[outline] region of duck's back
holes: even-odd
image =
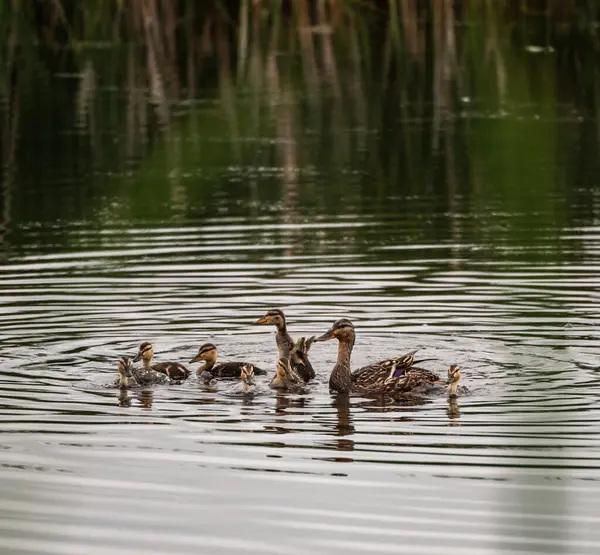
[[[157,372],[165,374],[169,379],[174,380],[184,380],[188,378],[190,371],[186,367],[179,363],[173,362],[165,362],[152,365],[151,369]]]
[[[135,378],[140,385],[148,385],[166,383],[170,380],[165,373],[160,372],[150,369],[139,368],[133,370],[133,374]]]
[[[368,387],[372,384],[382,384],[391,377],[400,377],[412,370],[411,367],[414,361],[414,355],[417,351],[415,351],[395,357],[379,361],[360,368],[352,372],[352,380],[354,384],[360,387]]]
[[[224,377],[239,378],[241,374],[241,368],[244,366],[252,366],[254,370],[254,375],[263,375],[267,373],[266,371],[246,362],[226,362],[217,364],[209,370],[214,377]]]

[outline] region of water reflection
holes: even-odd
[[[449,396],[447,400],[447,413],[449,421],[447,425],[456,427],[461,425],[460,422],[460,418],[461,414],[458,399],[456,396]]]
[[[197,50],[189,61],[188,82],[182,83],[175,49],[160,49],[163,34],[141,58],[134,43],[106,59],[87,44],[80,47],[81,68],[48,77],[28,63],[16,74],[8,58],[8,89],[0,91],[3,172],[0,235],[4,245],[0,276],[0,493],[9,518],[0,519],[4,549],[33,553],[86,551],[193,553],[200,543],[218,552],[303,553],[410,553],[439,551],[440,537],[448,553],[547,552],[597,553],[599,540],[590,524],[599,500],[597,451],[600,441],[596,386],[599,208],[594,182],[598,138],[592,121],[579,121],[579,113],[595,114],[594,78],[570,89],[561,60],[532,59],[503,36],[506,20],[489,17],[469,26],[470,41],[462,41],[461,9],[416,7],[416,2],[402,2],[402,32],[394,35],[389,24],[368,57],[361,47],[361,18],[351,18],[352,41],[340,42],[332,3],[317,2],[320,25],[290,36],[280,20],[267,41],[251,41],[233,66],[227,28],[215,19],[202,34],[205,46],[217,49],[214,78],[219,90],[199,89]],[[439,365],[459,361],[471,368],[464,383],[477,393],[471,397],[415,396],[400,400],[329,395],[326,380],[335,355],[319,344],[310,349],[318,377],[304,396],[272,392],[265,383],[257,395],[240,398],[192,377],[181,386],[117,391],[101,387],[115,376],[112,360],[150,336],[171,360],[189,360],[191,347],[213,338],[227,356],[250,358],[265,369],[274,366],[274,341],[249,324],[272,305],[290,314],[292,336],[310,335],[346,314],[361,328],[352,362],[357,366],[420,346]],[[476,36],[486,40],[486,63],[474,78],[466,49]],[[297,44],[300,58],[280,49],[282,36]],[[415,14],[437,9],[428,26]],[[272,20],[248,18],[249,29]],[[393,53],[404,40],[410,56]],[[588,56],[577,67],[594,67]]]
[[[346,394],[338,394],[332,395],[332,401],[331,406],[335,408],[337,417],[334,426],[334,434],[341,437],[328,441],[327,445],[338,451],[354,451],[355,445],[355,441],[345,437],[355,434],[355,428],[351,413],[350,395]],[[344,463],[354,462],[354,458],[348,457],[336,456],[326,459]]]

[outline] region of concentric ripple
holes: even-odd
[[[477,219],[463,219],[460,241],[414,243],[409,237],[417,232],[373,212],[370,217],[322,216],[294,225],[268,217],[188,220],[175,226],[157,222],[128,227],[107,224],[100,231],[80,225],[19,227],[19,241],[0,267],[0,492],[0,533],[6,553],[197,553],[200,548],[212,553],[429,553],[442,543],[446,553],[597,553],[600,547],[596,510],[600,497],[600,417],[597,330],[599,228],[562,230],[562,257],[533,262],[519,249],[478,238]],[[353,366],[419,347],[431,368],[443,374],[449,363],[458,362],[472,395],[453,399],[432,396],[404,402],[330,396],[326,380],[337,355],[334,343],[316,343],[310,352],[319,376],[306,395],[273,394],[264,378],[255,397],[245,398],[229,393],[230,383],[209,390],[194,377],[180,385],[125,391],[109,387],[116,374],[115,360],[125,354],[133,355],[141,341],[153,341],[159,360],[188,361],[204,341],[216,343],[222,360],[246,359],[266,369],[275,367],[274,331],[251,323],[269,307],[284,307],[293,336],[321,334],[339,316],[350,316],[358,329]],[[549,250],[557,239],[551,235],[535,248]],[[577,262],[568,263],[569,251],[577,253]]]

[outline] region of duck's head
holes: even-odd
[[[134,358],[132,362],[136,362],[142,359],[145,361],[150,361],[153,357],[153,348],[152,344],[148,342],[143,342],[139,347],[138,352]]]
[[[133,364],[132,360],[128,357],[123,357],[118,360],[117,364],[119,375],[120,380],[119,385],[123,387],[128,387],[136,385],[136,381],[133,375]]]
[[[241,367],[241,380],[249,385],[254,385],[254,369],[252,365],[246,364]]]
[[[285,328],[286,324],[285,316],[282,310],[276,309],[271,309],[266,312],[264,316],[255,321],[254,323],[260,325],[274,325],[278,328]]]
[[[350,320],[346,318],[343,318],[336,321],[326,333],[321,336],[314,339],[315,342],[327,341],[336,338],[341,341],[349,341],[353,340],[355,335],[354,326]]]
[[[460,378],[460,369],[458,365],[454,364],[448,368],[448,376],[447,383],[450,384],[454,384],[459,382]]]
[[[212,362],[216,361],[217,357],[217,349],[215,345],[211,343],[206,343],[200,347],[196,356],[189,361],[190,365],[192,363],[203,361]]]

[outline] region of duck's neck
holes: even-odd
[[[277,326],[276,341],[279,353],[279,358],[289,358],[291,350],[293,346],[293,341],[291,337],[287,331],[286,324],[284,323]]]
[[[203,365],[199,366],[199,367],[196,372],[199,375],[206,371],[210,373],[212,369],[215,365],[217,359],[216,358],[208,360],[205,360]]]
[[[453,382],[448,386],[447,391],[449,396],[456,396],[457,394],[458,382]]]
[[[330,376],[329,385],[331,389],[340,393],[347,393],[351,391],[352,387],[352,380],[350,368],[350,363],[351,355],[354,343],[354,336],[348,339],[339,341],[337,362]]]
[[[120,381],[120,386],[123,387],[132,387],[138,384],[133,376],[121,376]]]
[[[146,370],[150,370],[152,365],[152,358],[142,358],[142,364],[144,369]]]

